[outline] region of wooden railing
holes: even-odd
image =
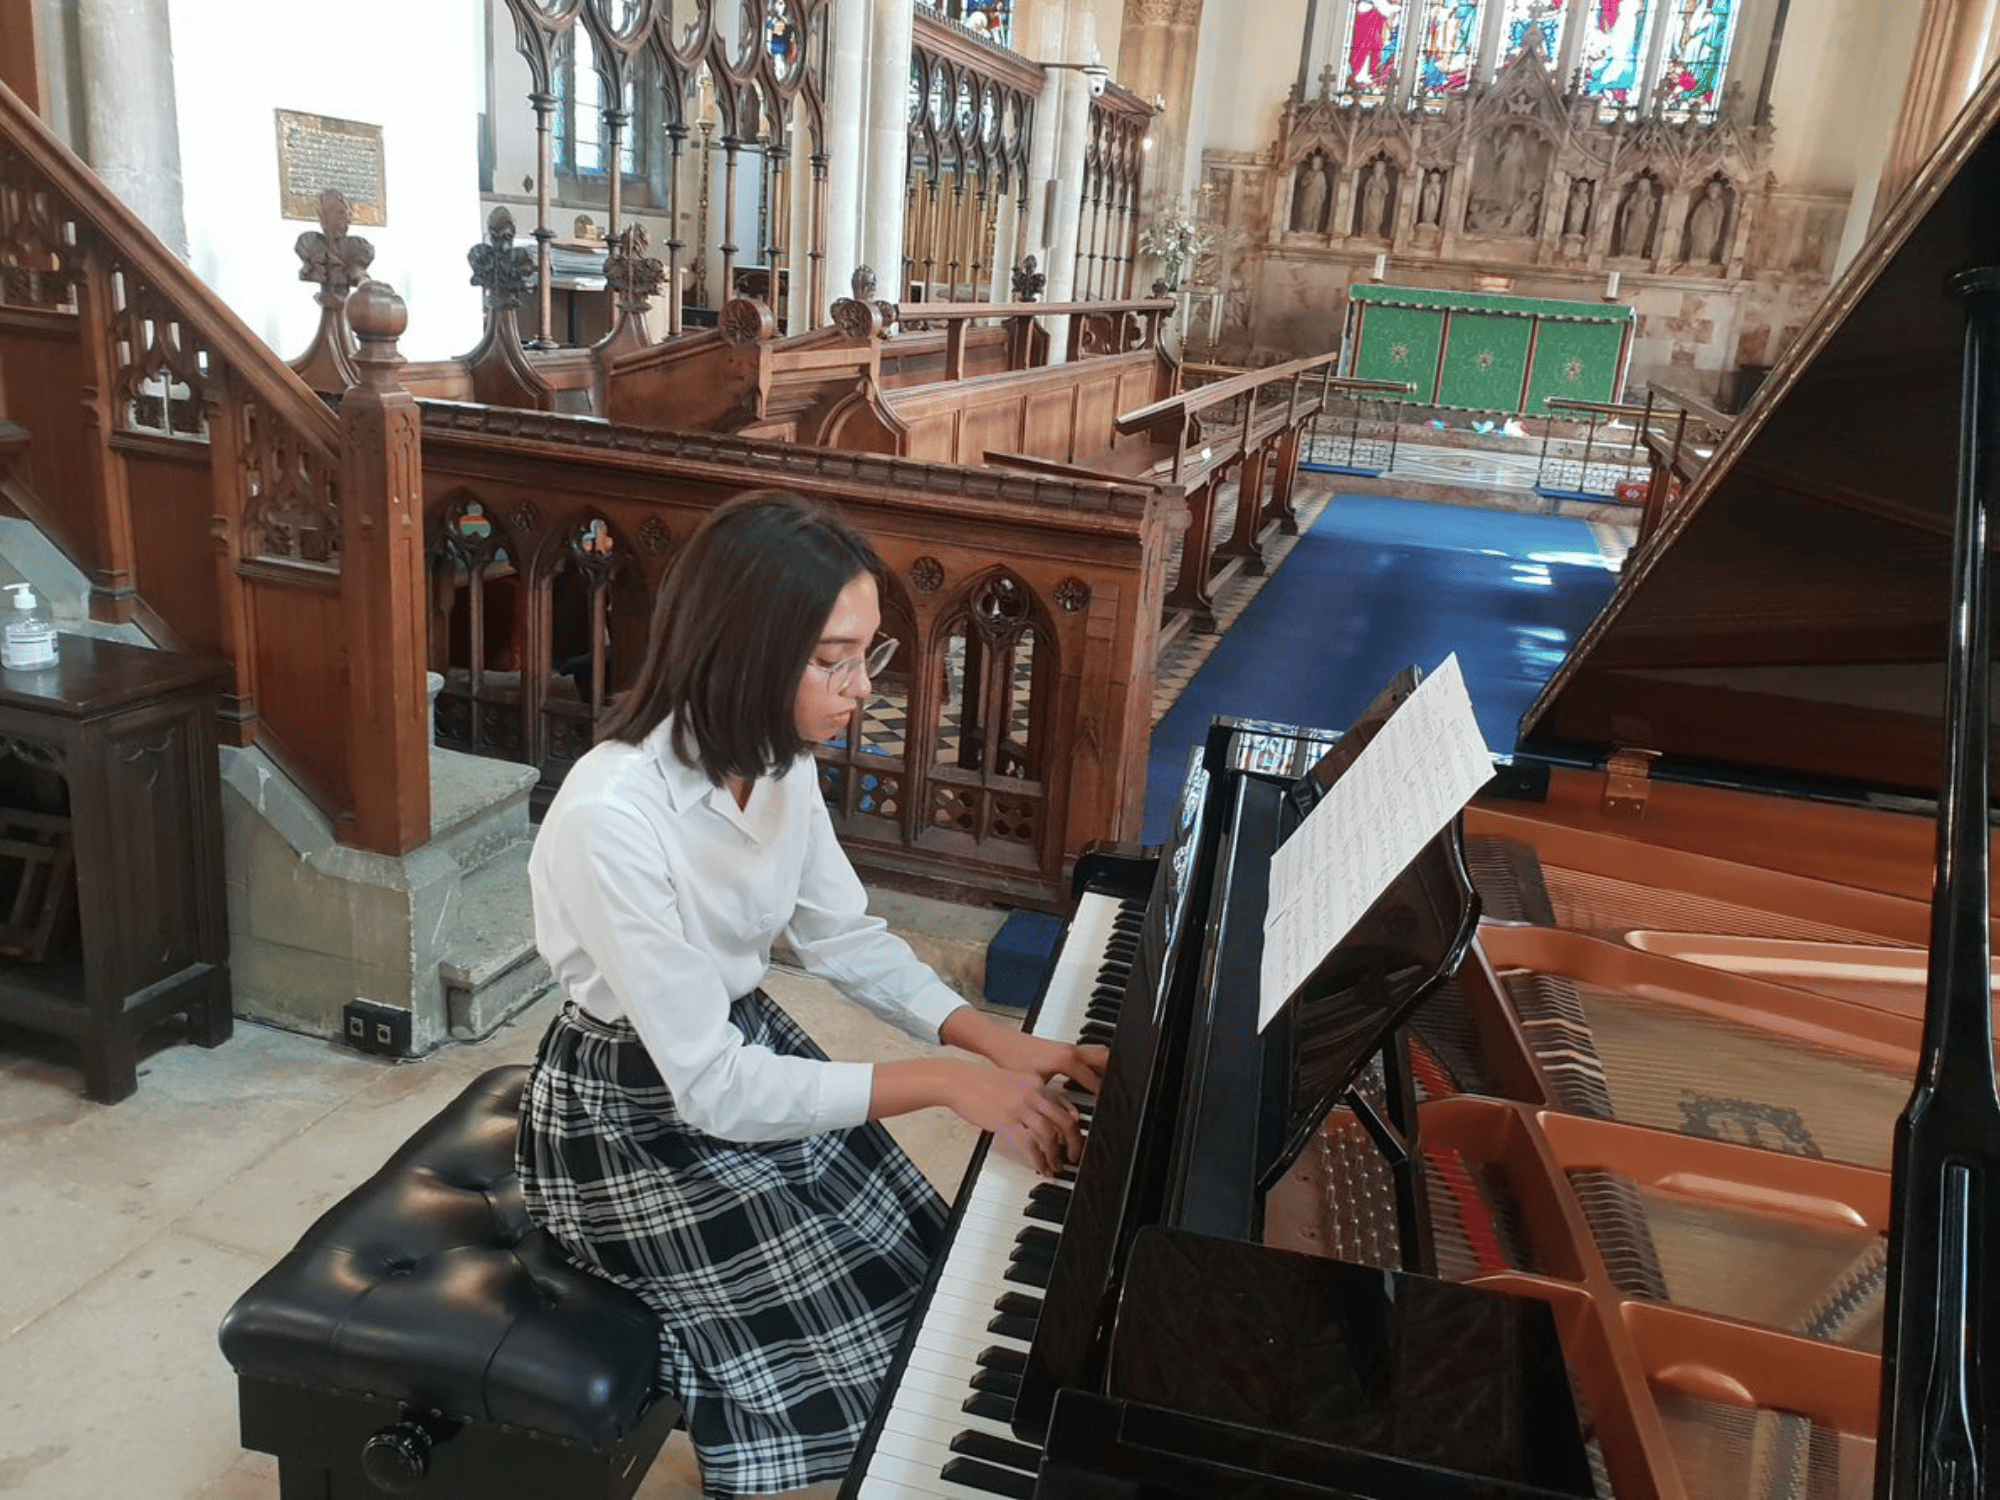
[[[382,288],[356,310],[359,377],[338,417],[104,187],[13,93],[0,86],[0,416],[26,435],[7,474],[6,497],[85,572],[93,619],[142,622],[157,641],[229,663],[221,720],[228,740],[264,747],[326,813],[341,841],[376,852],[404,852],[429,838],[428,731],[423,679],[421,535],[406,510],[415,492],[415,408],[393,383],[401,304]]]
[[[1649,393],[1642,403],[1598,403],[1551,398],[1545,402],[1552,416],[1573,418],[1586,424],[1586,435],[1581,452],[1564,461],[1586,476],[1592,464],[1624,471],[1628,490],[1644,489],[1637,502],[1641,507],[1637,538],[1640,543],[1656,532],[1701,469],[1733,419],[1713,408],[1699,408],[1681,398]],[[1599,478],[1598,489],[1610,494],[1613,485]],[[1607,438],[1607,424],[1618,424],[1619,430]],[[1545,442],[1543,467],[1548,467]]]
[[[1211,589],[1220,572],[1238,566],[1254,574],[1263,572],[1262,537],[1272,526],[1288,536],[1298,529],[1293,497],[1303,444],[1332,390],[1408,390],[1401,383],[1356,380],[1332,375],[1337,351],[1238,374],[1124,413],[1115,422],[1119,433],[1150,436],[1158,452],[1153,473],[1186,491],[1189,517],[1174,585],[1165,598],[1169,609],[1184,610],[1200,629],[1216,627]],[[1216,537],[1216,504],[1221,485],[1233,476],[1237,485],[1236,505],[1227,536]],[[1216,419],[1228,412],[1226,426]]]
[[[590,743],[595,720],[638,670],[651,603],[677,549],[714,504],[749,487],[780,486],[835,505],[867,534],[888,566],[883,628],[904,645],[846,744],[820,750],[821,779],[848,851],[867,874],[932,889],[1060,908],[1073,858],[1094,841],[1137,838],[1143,804],[1163,560],[1181,517],[1152,487],[929,464],[711,435],[656,433],[541,413],[426,403],[424,499],[431,572],[431,666],[446,677],[437,712],[442,743],[539,765],[548,790]]]

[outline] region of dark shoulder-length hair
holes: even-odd
[[[773,775],[808,750],[795,725],[797,687],[840,594],[859,574],[881,575],[882,565],[865,538],[826,508],[784,490],[761,490],[739,495],[712,513],[669,567],[655,605],[645,663],[633,688],[618,702],[600,728],[599,737],[637,744],[672,715],[674,751],[718,784],[726,777]]]

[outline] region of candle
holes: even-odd
[[[1386,271],[1386,252],[1378,252],[1374,259],[1372,274],[1372,279],[1380,281],[1384,278]]]
[[[1621,277],[1620,271],[1613,269],[1608,274],[1604,294],[1604,299],[1609,300],[1617,297],[1619,292]]]

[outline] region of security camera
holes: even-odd
[[[1084,66],[1081,70],[1084,76],[1091,98],[1101,97],[1105,91],[1110,77],[1108,68],[1100,63],[1092,63]]]

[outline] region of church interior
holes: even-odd
[[[24,583],[59,633],[59,664],[0,671],[0,1243],[18,1272],[0,1300],[0,1488],[41,1499],[703,1494],[674,1400],[645,1378],[656,1332],[527,1233],[478,1174],[559,996],[533,943],[525,864],[543,810],[639,668],[654,600],[701,518],[746,489],[791,489],[846,515],[876,547],[893,664],[815,765],[840,841],[890,921],[968,997],[1056,1037],[1109,985],[1115,1066],[1027,1325],[1001,1330],[1006,1406],[924,1341],[1008,1259],[973,1240],[1015,1170],[942,1110],[894,1127],[943,1196],[969,1203],[841,1497],[1446,1493],[1617,1498],[1944,1496],[1934,1454],[2000,1442],[1978,1388],[1983,1222],[2000,1145],[1990,1006],[1990,656],[1984,519],[2000,262],[1981,209],[2000,176],[2000,35],[1985,4],[1898,0],[441,0],[321,14],[208,0],[0,0],[0,581]],[[1437,771],[1402,731],[1462,680],[1482,786],[1445,806],[1274,998],[1283,845],[1339,812],[1393,751]],[[836,1058],[915,1056],[916,1046],[781,962],[769,988]],[[476,1232],[446,1243],[440,1184],[475,1198]]]

